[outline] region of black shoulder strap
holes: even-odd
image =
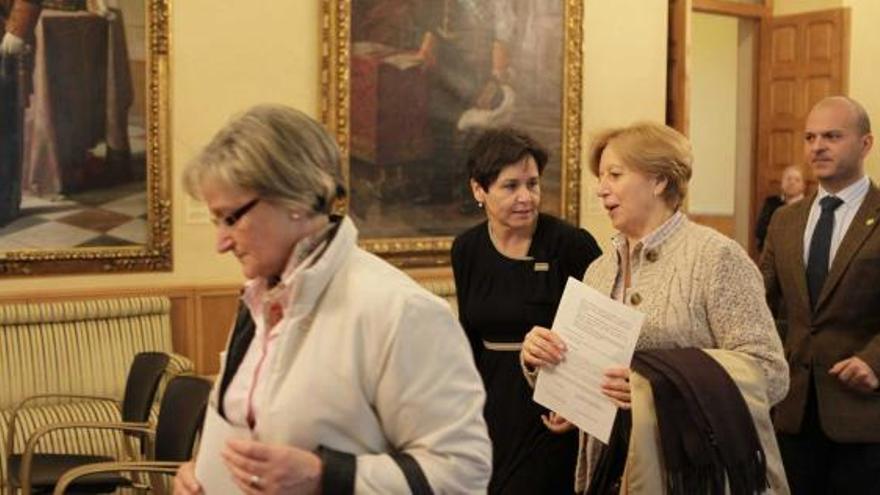
[[[423,471],[419,464],[410,454],[399,452],[390,455],[402,470],[410,489],[413,495],[433,495],[433,492]]]

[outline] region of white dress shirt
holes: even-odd
[[[867,175],[834,195],[844,202],[834,211],[834,223],[829,256],[829,269],[833,261],[840,244],[863,201],[869,189],[870,181]],[[831,194],[825,190],[820,185],[816,196],[812,204],[804,233],[803,242],[804,247],[803,254],[803,260],[806,267],[808,261],[810,245],[814,230],[821,214],[820,200]]]

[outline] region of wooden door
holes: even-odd
[[[804,121],[811,107],[822,98],[832,95],[844,95],[848,92],[849,9],[835,9],[794,15],[773,17],[763,20],[761,42],[758,123],[757,158],[751,217],[753,223],[758,210],[767,196],[779,193],[781,171],[789,165],[802,166],[809,185],[816,184],[804,162],[803,149]]]
[[[669,0],[668,13],[667,84],[666,124],[674,128],[686,136],[689,135],[689,76],[688,57],[689,33],[692,8],[692,0]]]

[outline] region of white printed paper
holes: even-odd
[[[533,398],[538,403],[559,414],[592,436],[607,444],[618,408],[600,390],[606,368],[617,366],[629,366],[644,318],[643,314],[598,292],[573,278],[569,277],[551,329],[562,338],[567,348],[564,361],[555,367],[543,368],[538,375]]]
[[[235,426],[227,422],[219,413],[214,405],[209,404],[206,409],[205,419],[195,466],[195,475],[201,486],[203,495],[222,495],[239,492],[228,469],[222,460],[221,453],[228,439],[248,439],[252,437],[250,430],[244,427]]]

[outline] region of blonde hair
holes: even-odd
[[[646,175],[653,176],[666,181],[663,199],[672,209],[679,209],[686,195],[688,183],[692,175],[692,164],[693,158],[691,146],[687,138],[671,127],[653,122],[639,122],[630,126],[608,129],[599,133],[592,142],[589,157],[589,167],[593,174],[598,177],[601,157],[607,147],[613,144],[615,152],[626,165]]]
[[[319,123],[296,109],[276,104],[264,104],[253,107],[226,124],[184,170],[183,178],[185,191],[194,198],[201,199],[201,186],[207,178],[230,186],[255,192],[262,198],[275,201],[291,207],[304,207],[316,213],[329,213],[335,199],[344,195],[340,172],[340,154],[336,143]]]

